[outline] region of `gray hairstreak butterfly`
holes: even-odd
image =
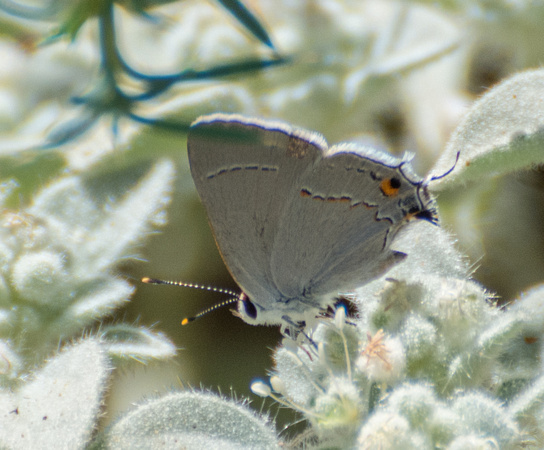
[[[329,147],[322,135],[275,121],[262,120],[231,114],[214,114],[200,117],[192,124],[188,138],[188,153],[191,171],[197,190],[204,205],[220,252],[232,275],[243,291],[238,298],[238,314],[246,323],[294,325],[316,315],[332,304],[336,295],[363,285],[381,275],[405,258],[406,254],[391,249],[391,244],[397,232],[414,218],[437,224],[436,205],[427,188],[428,182],[441,177],[423,180],[414,173],[410,164],[411,154],[399,159],[379,150],[351,143],[342,143]],[[183,284],[145,278],[148,283]]]

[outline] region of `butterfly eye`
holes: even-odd
[[[246,316],[251,319],[256,319],[257,315],[257,310],[254,304],[250,301],[248,297],[244,295],[244,296],[239,302],[238,309],[240,313],[241,314]]]

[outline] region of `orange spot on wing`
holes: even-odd
[[[399,191],[400,187],[400,184],[398,179],[394,178],[389,178],[381,181],[380,185],[380,189],[385,196],[389,197],[393,197],[397,195]]]

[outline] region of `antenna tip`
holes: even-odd
[[[182,326],[186,325],[190,322],[194,321],[195,319],[195,317],[190,317],[188,318],[184,318],[181,322],[181,324]]]
[[[141,282],[148,284],[159,284],[159,280],[154,279],[147,277],[145,277],[141,279]]]

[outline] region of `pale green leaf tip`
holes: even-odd
[[[109,360],[99,341],[91,338],[83,340],[67,347],[50,360],[13,394],[3,391],[0,395],[0,405],[3,412],[3,431],[0,437],[0,447],[5,448],[83,448],[90,440],[99,414],[103,396],[111,368]]]
[[[495,86],[474,103],[450,139],[443,154],[431,171],[431,177],[439,177],[430,184],[432,190],[437,191],[502,174],[529,168],[535,165],[544,163],[544,153],[542,149],[544,142],[544,102],[540,101],[544,96],[544,69],[539,69],[519,73]],[[460,158],[451,173],[444,177],[440,176],[450,170],[456,159],[457,152]]]
[[[246,406],[211,394],[193,392],[170,393],[160,398],[151,400],[138,406],[123,416],[99,437],[97,448],[134,448],[139,449],[156,448],[160,445],[169,448],[181,445],[188,448],[265,449],[274,449],[278,447],[275,431],[267,419],[258,416]]]

